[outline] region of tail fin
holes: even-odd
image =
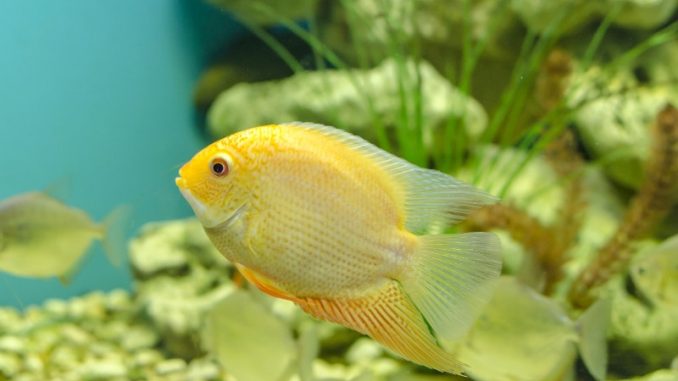
[[[115,208],[102,222],[104,233],[102,240],[102,245],[110,262],[115,266],[120,266],[127,253],[125,232],[131,213],[131,207],[125,205]]]
[[[607,359],[606,335],[610,317],[611,304],[609,299],[600,299],[581,315],[577,322],[577,327],[580,336],[579,345],[579,351],[583,361],[592,376],[597,380],[606,380]]]
[[[466,334],[492,295],[493,286],[500,273],[501,265],[500,243],[496,235],[489,233],[467,233],[452,235],[432,235],[419,237],[420,243],[412,258],[411,268],[402,275],[400,280],[404,290],[428,322],[438,338],[451,341],[458,340]]]

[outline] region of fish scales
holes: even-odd
[[[369,335],[403,357],[441,371],[460,374],[462,364],[441,346],[439,339],[458,340],[468,331],[478,312],[489,298],[492,281],[498,277],[501,266],[498,239],[490,233],[474,233],[455,235],[415,235],[460,220],[471,210],[496,199],[440,172],[419,168],[379,149],[359,138],[327,126],[293,123],[264,126],[243,131],[209,145],[181,168],[176,183],[202,223],[216,248],[239,269],[245,278],[270,295],[291,300],[316,317],[338,323]]]
[[[281,285],[299,296],[314,296],[338,289],[347,290],[364,286],[379,276],[384,276],[393,271],[403,253],[397,251],[399,242],[406,239],[396,225],[398,217],[388,193],[371,183],[368,175],[357,176],[341,167],[346,164],[335,158],[345,152],[325,152],[324,160],[306,160],[304,166],[298,165],[297,158],[307,154],[302,151],[277,156],[264,164],[268,175],[263,177],[262,194],[255,207],[262,211],[253,226],[268,225],[268,229],[262,228],[256,229],[257,234],[251,236],[252,249],[258,252],[271,253],[262,270],[266,273],[280,272]],[[309,264],[314,264],[314,272],[308,273]],[[354,199],[347,203],[358,207],[346,208],[347,199]],[[302,180],[306,178],[314,179],[313,184]]]

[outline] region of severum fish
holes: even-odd
[[[101,240],[112,263],[118,263],[124,248],[121,225],[125,209],[117,209],[101,224],[92,221],[85,212],[68,206],[44,193],[30,192],[11,197],[0,201],[0,270],[21,276],[34,277],[59,277],[66,282],[94,240]]]
[[[331,127],[300,123],[269,125],[242,131],[211,144],[198,153],[180,169],[176,184],[193,209],[212,242],[226,258],[233,262],[247,279],[268,294],[293,301],[313,316],[341,324],[370,336],[406,359],[441,371],[459,373],[463,365],[441,346],[441,341],[457,341],[468,331],[479,311],[490,297],[492,280],[498,277],[501,265],[499,240],[492,233],[472,233],[453,235],[425,235],[427,231],[458,222],[476,207],[494,202],[495,198],[438,171],[419,168],[378,148],[358,137]]]

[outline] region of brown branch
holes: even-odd
[[[556,274],[559,270],[559,265],[549,260],[554,257],[551,252],[557,244],[553,244],[557,241],[555,231],[528,214],[512,206],[501,204],[495,204],[479,209],[470,215],[465,222],[464,228],[468,230],[479,230],[486,231],[494,229],[501,229],[507,231],[515,241],[519,242],[527,251],[532,253],[535,259],[548,278],[550,274]]]
[[[648,162],[645,179],[638,192],[633,199],[623,221],[613,236],[599,252],[596,258],[578,277],[570,290],[569,299],[574,306],[584,308],[592,303],[594,290],[605,283],[613,276],[626,268],[633,252],[631,242],[649,233],[665,216],[671,206],[676,200],[676,191],[678,191],[678,110],[671,105],[667,105],[664,109],[660,111],[653,126],[653,147]]]
[[[566,181],[564,189],[564,200],[559,212],[559,218],[553,226],[555,233],[555,242],[548,254],[549,256],[541,261],[549,265],[544,268],[549,269],[547,273],[544,294],[548,295],[552,293],[556,284],[564,277],[563,267],[568,258],[566,253],[575,243],[582,224],[582,211],[586,206],[583,188],[582,178],[584,162],[576,147],[575,138],[570,130],[565,130],[563,134],[548,147],[545,154],[546,158],[559,176]]]

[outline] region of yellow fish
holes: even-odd
[[[457,222],[478,206],[495,202],[495,198],[438,171],[419,168],[376,147],[361,138],[331,127],[304,123],[260,126],[242,131],[211,144],[198,153],[180,169],[176,184],[203,225],[208,236],[221,253],[238,267],[247,279],[268,294],[293,301],[314,317],[338,323],[370,336],[404,358],[440,371],[460,374],[462,366],[454,354],[443,349],[442,341],[457,341],[463,337],[491,295],[491,286],[500,273],[501,262],[499,241],[492,233],[473,233],[453,235],[424,235],[429,231]]]
[[[101,224],[92,221],[85,212],[68,206],[44,193],[30,192],[11,197],[0,201],[0,270],[20,276],[37,277],[60,277],[63,282],[67,282],[93,241],[100,238],[109,258],[114,264],[118,263],[124,250],[123,227],[121,223],[127,210],[121,208],[117,209]]]

